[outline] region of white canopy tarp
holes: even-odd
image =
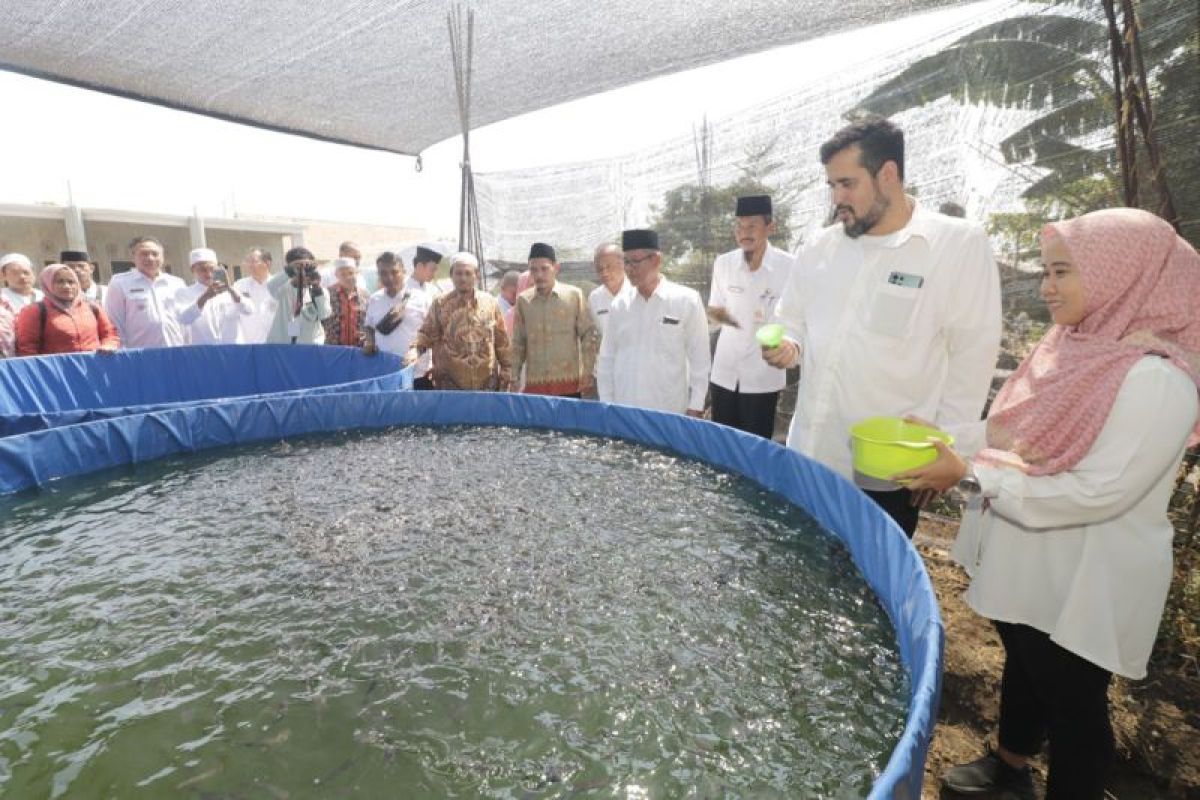
[[[459,132],[447,19],[449,0],[341,0],[331,3],[289,0],[0,0],[0,68],[274,130],[410,155]],[[933,8],[958,4],[949,0],[658,0],[481,0],[477,3],[472,125],[482,125],[646,79]]]

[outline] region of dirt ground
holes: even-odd
[[[985,737],[994,736],[1003,651],[992,626],[965,606],[961,596],[967,585],[966,574],[948,557],[957,522],[929,515],[923,517],[915,539],[932,579],[942,611],[946,632],[945,668],[940,713],[926,767],[923,798],[942,798],[938,776],[948,767],[979,757]],[[1109,793],[1120,800],[1154,800],[1158,798],[1200,799],[1200,681],[1155,675],[1152,665],[1150,678],[1137,682],[1116,679],[1110,692],[1111,711],[1117,743],[1118,761],[1109,777]],[[1045,773],[1045,762],[1034,763],[1039,779]]]

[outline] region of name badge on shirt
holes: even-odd
[[[744,292],[743,287],[739,286],[730,285],[727,289],[730,293],[735,293],[739,294]]]
[[[676,325],[680,324],[680,319],[675,317],[667,316],[662,317],[662,324],[671,325]]]
[[[907,288],[920,289],[923,285],[923,277],[918,275],[896,271],[892,271],[888,276],[887,280],[889,284]]]
[[[597,315],[602,315],[607,314],[609,313],[609,309],[602,309],[596,312]]]
[[[145,287],[134,287],[129,290],[130,295],[134,294],[145,293]]]

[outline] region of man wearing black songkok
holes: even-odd
[[[413,257],[413,270],[404,287],[405,291],[411,293],[422,292],[427,300],[426,306],[431,307],[434,300],[443,293],[435,281],[435,275],[443,257],[440,252],[424,246],[418,246]],[[414,364],[414,388],[418,390],[434,389],[431,375],[432,369],[432,351],[426,351]]]
[[[528,267],[534,285],[517,296],[512,325],[513,378],[520,378],[524,367],[523,392],[558,396],[579,397],[592,389],[594,366],[599,337],[592,314],[582,293],[578,288],[560,282],[556,279],[560,268],[553,246],[536,242],[530,249]]]
[[[713,359],[710,383],[713,420],[770,439],[773,435],[778,397],[785,384],[785,370],[767,364],[761,357],[755,333],[770,321],[776,305],[783,292],[794,263],[790,255],[770,244],[768,237],[775,232],[771,197],[766,195],[750,195],[736,198],[734,231],[738,247],[719,256],[714,263],[708,312],[711,318],[722,325]]]
[[[662,257],[658,235],[654,230],[626,230],[622,237],[625,271],[635,291],[616,298],[612,304],[597,364],[599,400],[698,416],[703,414],[710,362],[708,329],[703,304],[697,291],[669,281],[661,275]]]
[[[60,253],[59,262],[72,268],[79,280],[81,291],[88,300],[97,303],[103,303],[105,292],[107,287],[94,281],[94,267],[86,251],[76,250],[65,250]]]

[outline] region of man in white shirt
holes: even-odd
[[[381,288],[370,296],[366,310],[364,352],[369,356],[381,351],[397,354],[402,357],[407,354],[429,310],[430,302],[429,296],[424,290],[405,286],[404,262],[390,253],[384,253],[377,260],[377,269]]]
[[[94,281],[94,274],[95,266],[91,261],[86,251],[61,250],[59,262],[71,268],[78,277],[82,294],[86,299],[95,303],[103,303],[107,287]]]
[[[250,300],[253,308],[253,313],[239,315],[240,341],[247,344],[260,344],[266,342],[279,304],[267,286],[271,274],[272,256],[270,252],[261,248],[254,248],[248,252],[243,261],[243,277],[233,285],[238,294]]]
[[[118,329],[123,348],[138,348],[180,346],[188,343],[187,329],[178,321],[177,295],[186,286],[183,280],[162,271],[165,249],[157,239],[146,236],[136,238],[131,242],[130,251],[136,269],[113,276],[110,282],[104,303],[105,311]]]
[[[217,257],[213,249],[199,248],[191,251],[189,261],[196,283],[181,290],[177,296],[178,316],[180,323],[187,327],[190,341],[192,345],[241,343],[240,332],[240,320],[242,316],[251,316],[254,312],[252,301],[243,297],[228,282],[228,277],[224,267],[218,268]]]
[[[305,247],[294,247],[285,254],[285,269],[268,280],[267,287],[277,301],[277,309],[268,337],[268,343],[279,344],[324,344],[325,339],[323,323],[332,313],[328,294],[321,285],[321,277],[314,255]]]
[[[999,351],[1001,320],[999,275],[987,236],[978,225],[925,210],[904,193],[904,134],[887,120],[871,119],[844,128],[820,148],[839,224],[824,229],[798,253],[796,266],[777,309],[777,318],[787,330],[783,344],[762,353],[766,362],[783,369],[801,363],[800,393],[787,444],[857,482],[911,537],[926,495],[853,474],[849,427],[867,417],[915,415],[948,430],[980,420]]]
[[[597,363],[599,400],[702,417],[710,364],[708,329],[704,308],[698,292],[665,279],[661,274],[662,257],[658,234],[651,230],[626,230],[622,237],[623,258],[627,275],[635,291],[617,297],[612,304]]]
[[[406,291],[423,292],[428,302],[427,308],[432,306],[433,301],[443,293],[435,281],[436,272],[442,259],[441,252],[422,246],[417,246],[415,254],[412,274],[404,285]],[[432,350],[428,350],[420,355],[414,366],[414,390],[429,390],[434,388],[431,374],[432,370]]]
[[[734,234],[739,247],[719,256],[714,263],[708,312],[711,318],[722,325],[714,355],[710,383],[713,421],[770,439],[773,435],[778,397],[785,384],[785,371],[763,361],[755,334],[772,316],[785,287],[794,262],[790,255],[770,244],[768,237],[775,232],[771,198],[765,194],[736,198]]]
[[[35,277],[31,260],[21,253],[10,253],[0,258],[0,272],[6,284],[0,294],[14,313],[19,313],[21,309],[42,299],[42,292],[34,287]]]
[[[595,249],[593,263],[596,274],[601,285],[592,290],[588,297],[588,303],[601,336],[603,336],[612,304],[620,295],[630,293],[634,291],[625,274],[622,248],[614,243],[603,243]]]

